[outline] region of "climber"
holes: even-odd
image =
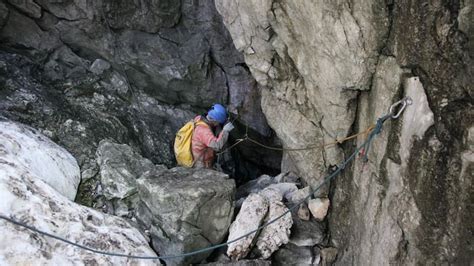
[[[198,167],[211,168],[213,165],[215,155],[215,151],[218,151],[222,149],[227,141],[230,132],[234,127],[230,120],[228,123],[228,116],[226,108],[220,104],[214,104],[206,114],[197,116],[194,120],[196,126],[195,127],[192,137],[192,143],[191,148],[194,161],[193,167]],[[220,131],[216,138],[215,132],[217,133]],[[199,120],[205,123],[198,123]]]

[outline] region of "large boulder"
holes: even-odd
[[[79,167],[74,157],[63,148],[57,145],[49,139],[35,130],[25,125],[17,123],[0,118],[0,137],[2,141],[0,145],[1,152],[0,155],[3,164],[14,164],[18,171],[22,169],[31,173],[48,184],[70,200],[74,200],[81,180],[80,176]]]
[[[161,254],[166,255],[189,252],[214,244],[220,243],[228,228],[233,214],[233,199],[235,191],[235,183],[225,174],[205,169],[172,168],[168,170],[164,165],[155,165],[149,160],[144,158],[128,145],[114,143],[108,140],[102,140],[97,151],[103,201],[103,209],[113,214],[126,217],[138,222],[139,226],[151,236],[153,245]],[[194,257],[167,261],[171,264],[182,264],[201,261],[209,255],[209,251]]]
[[[122,199],[137,193],[136,179],[140,177],[145,172],[152,169],[154,166],[151,161],[142,157],[132,150],[130,146],[123,144],[118,144],[105,140],[100,142],[97,151],[97,160],[100,170],[101,182],[103,186],[103,193],[106,198],[110,200],[117,198]]]
[[[89,208],[79,205],[70,200],[69,195],[60,191],[65,183],[69,176],[79,177],[79,170],[72,156],[64,150],[28,127],[10,122],[2,121],[0,126],[1,138],[7,140],[0,145],[0,194],[2,198],[0,209],[1,214],[36,228],[97,250],[119,253],[148,256],[157,256],[149,246],[146,239],[141,233],[125,220],[114,216],[107,215]],[[0,246],[0,264],[12,265],[23,264],[62,265],[80,262],[87,264],[155,265],[160,261],[128,259],[121,257],[103,256],[54,239],[13,224],[2,219],[0,223],[2,239]],[[41,179],[45,173],[45,166],[57,180]],[[42,155],[44,160],[35,162],[44,164],[40,167],[34,164],[37,155]],[[26,156],[22,151],[28,151],[32,156]],[[12,151],[20,157],[12,157]]]
[[[268,202],[264,197],[258,194],[252,193],[245,199],[235,220],[230,227],[228,241],[231,241],[258,229],[265,217],[268,211]],[[251,250],[254,239],[258,233],[256,232],[228,245],[227,254],[232,260],[238,260],[246,257]]]
[[[281,190],[278,188],[283,188],[288,186],[279,187],[275,185],[286,185],[291,183],[275,184],[262,190],[258,193],[251,193],[243,202],[240,211],[230,228],[229,233],[228,241],[232,241],[258,229],[262,225],[266,226],[262,229],[228,245],[227,254],[233,260],[238,260],[247,256],[251,252],[251,257],[260,257],[267,260],[281,245],[288,243],[293,221],[291,214],[286,206],[282,202],[286,189]]]
[[[233,215],[234,208],[233,203],[236,183],[225,174],[206,169],[173,168],[168,170],[158,167],[145,173],[137,180],[138,190],[142,204],[137,218],[151,233],[153,247],[162,255],[173,255],[193,251],[220,243],[228,231]],[[190,257],[166,260],[170,265],[193,263],[200,262],[208,256],[211,252],[204,252]]]
[[[166,169],[163,165],[155,165],[149,160],[143,157],[126,144],[118,144],[108,140],[102,140],[99,144],[96,154],[100,177],[101,196],[103,196],[103,200],[100,207],[103,211],[116,215],[130,218],[134,217],[140,199],[137,187],[137,179],[144,173],[156,167]]]

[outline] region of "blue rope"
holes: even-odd
[[[384,122],[391,117],[391,114],[388,114],[384,116],[378,119],[377,118],[377,122],[374,128],[370,133],[366,141],[362,146],[362,147],[364,150],[364,152],[363,161],[366,162],[368,161],[368,154],[370,147],[371,144],[375,136],[381,133],[383,125]]]
[[[194,251],[176,255],[154,256],[144,256],[132,255],[117,253],[102,251],[94,249],[88,247],[68,240],[41,230],[0,214],[0,218],[16,225],[26,228],[30,230],[55,239],[94,253],[110,256],[123,257],[135,259],[144,259],[155,260],[159,259],[164,260],[180,258],[186,257],[210,251],[234,243],[255,233],[272,224],[280,219],[294,210],[307,200],[323,186],[340,173],[357,155],[362,149],[365,149],[365,159],[367,159],[367,154],[371,143],[376,135],[377,135],[381,132],[383,124],[386,120],[390,118],[390,113],[378,119],[374,130],[369,135],[366,141],[360,146],[343,162],[338,167],[336,171],[325,177],[323,181],[303,199],[282,214],[253,230],[239,237],[224,243],[211,246]]]

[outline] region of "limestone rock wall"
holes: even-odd
[[[318,144],[346,136],[349,132],[355,116],[357,97],[360,91],[368,90],[379,57],[378,53],[387,37],[388,23],[386,6],[364,1],[336,2],[274,1],[268,1],[217,1],[216,5],[232,35],[237,49],[243,52],[249,68],[262,88],[262,108],[270,124],[282,141],[284,146],[293,147],[303,147],[314,144]],[[339,148],[326,150],[318,149],[310,151],[294,152],[286,154],[283,165],[284,169],[296,170],[309,183],[314,184],[320,180],[325,167],[336,162],[341,158]],[[304,160],[310,156],[314,160]]]
[[[232,36],[237,49],[243,53],[247,64],[262,90],[262,108],[270,125],[275,131],[285,147],[302,147],[330,142],[364,130],[385,114],[392,103],[407,95],[411,96],[414,102],[398,120],[388,121],[371,147],[368,164],[357,159],[333,184],[330,190],[323,190],[319,196],[329,194],[332,201],[329,219],[331,239],[329,244],[338,248],[337,263],[343,265],[354,264],[359,265],[467,263],[474,247],[468,239],[472,218],[472,167],[471,144],[473,120],[472,103],[472,43],[472,22],[468,22],[473,6],[467,1],[454,2],[430,1],[251,1],[218,0],[216,6]],[[330,167],[336,165],[366,139],[361,135],[356,142],[325,148],[283,153],[282,170],[294,170],[313,186],[321,180]]]
[[[98,186],[98,166],[95,155],[100,141],[107,138],[115,142],[132,146],[153,163],[163,164],[171,167],[175,165],[172,147],[175,133],[183,124],[198,114],[204,113],[209,106],[217,102],[224,103],[234,115],[232,119],[239,118],[230,141],[242,137],[246,130],[245,125],[249,127],[249,134],[256,138],[271,138],[272,132],[260,107],[260,94],[257,84],[246,66],[242,55],[235,49],[231,39],[212,1],[128,1],[121,3],[114,1],[9,1],[0,1],[0,115],[33,126],[72,153],[79,163],[83,180],[79,197],[82,204],[92,205],[92,195]],[[261,175],[260,169],[270,172],[279,170],[281,154],[272,152],[254,151],[241,145],[231,153],[234,163],[227,166],[228,172],[243,178]]]

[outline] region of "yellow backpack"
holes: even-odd
[[[175,138],[174,147],[175,156],[177,161],[178,165],[186,167],[191,167],[194,165],[194,161],[191,148],[193,132],[196,125],[200,125],[202,124],[207,126],[206,122],[200,121],[196,122],[190,121],[183,126],[177,133]]]

